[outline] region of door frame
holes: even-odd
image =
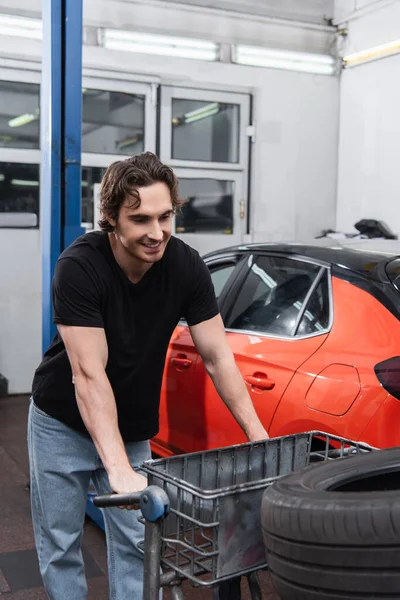
[[[179,180],[188,179],[213,179],[233,182],[234,186],[233,199],[233,229],[232,234],[214,233],[176,233],[176,223],[174,218],[173,229],[173,234],[195,248],[202,254],[225,247],[236,245],[242,243],[246,230],[246,208],[245,197],[246,183],[244,173],[229,170],[195,169],[191,168],[177,167],[174,171]]]

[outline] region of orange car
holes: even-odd
[[[272,437],[315,429],[366,442],[377,447],[400,445],[400,256],[393,254],[337,247],[325,247],[291,244],[262,244],[229,248],[206,255],[205,260],[210,270],[230,344],[259,416]],[[154,452],[161,456],[231,445],[245,441],[244,435],[217,394],[192,341],[188,326],[182,321],[176,329],[169,345],[162,388],[160,412],[160,431],[152,443]]]

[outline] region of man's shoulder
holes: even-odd
[[[107,234],[101,231],[95,231],[84,234],[78,238],[59,255],[59,260],[68,259],[72,259],[80,263],[95,262],[102,259],[104,255]]]
[[[166,269],[168,276],[178,283],[179,286],[190,287],[196,286],[200,280],[203,280],[205,272],[209,272],[198,251],[180,239],[172,237],[170,238],[168,255],[166,258]]]
[[[169,248],[169,258],[176,261],[178,260],[182,265],[191,265],[199,260],[201,260],[198,251],[193,248],[181,239],[172,236],[168,244]]]

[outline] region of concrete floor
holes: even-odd
[[[27,396],[10,396],[6,398],[0,398],[0,573],[0,600],[46,600],[47,597],[42,586],[38,568],[31,521],[28,485],[28,461],[26,443],[26,427],[28,404],[29,400]],[[85,524],[83,547],[89,589],[88,600],[108,600],[107,564],[104,533],[88,519]],[[186,582],[183,586],[185,598],[192,600],[211,599],[212,594],[210,590],[198,589]],[[267,572],[261,572],[260,579],[264,600],[280,600],[274,592]],[[242,584],[242,600],[251,600],[245,580]],[[167,590],[164,596],[165,600],[171,600],[171,594]]]

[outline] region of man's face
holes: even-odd
[[[170,191],[167,185],[161,181],[146,187],[141,187],[137,189],[141,199],[140,207],[132,208],[136,200],[127,198],[121,207],[117,221],[110,219],[110,223],[115,227],[114,232],[125,250],[135,259],[147,263],[153,263],[158,261],[162,258],[167,244],[171,236],[172,228],[173,209]]]

